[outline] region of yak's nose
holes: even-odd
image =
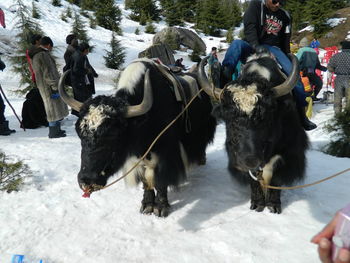
[[[257,168],[258,167],[260,162],[258,158],[252,155],[248,155],[250,156],[246,156],[244,160],[245,164],[248,168],[252,170]]]

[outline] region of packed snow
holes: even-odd
[[[77,183],[77,174],[80,168],[80,141],[74,130],[76,116],[70,115],[63,121],[63,127],[67,132],[67,138],[48,139],[48,127],[23,131],[11,109],[7,105],[5,115],[17,132],[10,136],[0,136],[0,149],[9,155],[25,161],[34,173],[25,183],[21,191],[9,193],[0,192],[0,263],[10,263],[12,254],[22,254],[31,259],[42,259],[44,263],[81,262],[90,263],[119,262],[194,262],[286,263],[319,262],[316,247],[309,241],[330,219],[335,212],[350,202],[349,173],[315,186],[297,190],[282,191],[282,214],[278,215],[264,211],[260,213],[249,210],[250,190],[239,185],[232,180],[227,170],[227,156],[224,148],[225,128],[223,124],[218,125],[214,142],[207,148],[207,165],[192,169],[188,177],[188,182],[175,191],[170,191],[169,198],[172,210],[167,219],[138,213],[143,192],[141,187],[129,188],[122,182],[92,194],[90,199],[82,198],[82,193]],[[334,114],[332,105],[315,104],[312,119],[319,127],[307,133],[312,144],[307,154],[308,162],[305,183],[311,183],[350,167],[349,158],[337,158],[323,153],[320,149],[332,139],[332,135],[326,133],[323,127]],[[9,57],[15,42],[16,31],[14,27],[16,21],[12,0],[1,0],[0,6],[6,14],[7,29],[0,28],[0,51],[4,53],[1,57],[8,67],[0,74],[0,82],[16,112],[20,115],[24,98],[12,93],[19,86],[19,77],[12,72]],[[50,1],[39,0],[37,4],[43,16],[38,21],[46,34],[54,40],[54,51],[61,73],[64,62],[62,57],[66,47],[65,38],[71,29],[71,23],[62,22],[59,17],[69,2],[62,1],[63,7],[53,7]],[[95,49],[89,56],[90,62],[99,74],[96,84],[97,94],[112,94],[115,88],[113,80],[119,72],[105,68],[103,58],[111,37],[111,32],[100,27],[92,29],[87,26],[88,34]],[[137,54],[151,44],[153,35],[143,33],[144,28],[127,18],[128,11],[123,11],[122,27],[124,34],[118,38],[126,49],[126,64],[137,58]],[[219,46],[221,38],[202,36],[209,52],[212,46]],[[185,52],[177,52],[176,58],[183,57],[186,67],[192,64]],[[30,8],[33,0],[22,0]],[[137,26],[141,32],[140,36],[133,34]],[[157,24],[157,30],[164,28],[166,24]],[[123,9],[123,1],[117,1],[118,5]],[[117,174],[112,180],[121,175]]]

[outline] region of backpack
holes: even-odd
[[[22,128],[34,129],[38,128],[42,126],[48,126],[48,123],[46,118],[46,114],[43,101],[40,94],[38,89],[37,88],[33,88],[28,92],[26,96],[26,100],[23,102],[22,113]]]

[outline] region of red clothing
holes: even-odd
[[[0,25],[4,27],[2,28],[6,28],[5,19],[5,15],[2,9],[0,7]]]
[[[32,67],[32,63],[31,59],[29,55],[29,51],[28,48],[26,51],[26,55],[27,61],[29,65],[29,69],[31,73],[31,77],[33,82],[36,83],[36,80],[35,73]]]

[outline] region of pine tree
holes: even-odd
[[[100,1],[98,0],[82,0],[80,5],[82,9],[93,11],[95,11],[97,6],[97,3]]]
[[[166,19],[166,23],[170,26],[174,26],[178,25],[179,26],[183,26],[184,24],[183,15],[182,17],[180,6],[181,8],[180,3],[174,1],[170,1],[165,4],[166,6],[165,13]]]
[[[192,53],[189,56],[191,60],[191,61],[195,62],[199,62],[201,61],[200,52],[200,48],[198,44],[199,43],[195,43]]]
[[[96,7],[95,17],[96,15],[97,24],[100,26],[115,32],[122,35],[122,31],[120,27],[121,15],[121,11],[118,6],[115,5],[113,0],[106,0],[103,2],[98,2],[98,3]]]
[[[233,40],[234,39],[233,34],[233,29],[231,28],[227,31],[226,36],[226,42],[230,44]]]
[[[32,3],[32,17],[38,19],[40,18],[40,13],[36,5],[35,4],[34,0]]]
[[[155,34],[155,27],[152,22],[151,20],[148,20],[147,24],[145,28],[145,33],[154,34]]]
[[[106,56],[104,56],[105,62],[106,67],[114,69],[120,69],[125,60],[125,53],[123,48],[121,45],[119,40],[117,40],[114,33],[112,33],[112,38],[110,44],[111,51],[107,51],[106,54]]]
[[[65,13],[62,12],[60,18],[62,21],[67,22],[68,22],[67,18],[65,14]]]
[[[0,151],[0,191],[5,191],[9,193],[13,191],[18,191],[23,183],[24,178],[27,177],[31,176],[32,173],[29,168],[28,165],[24,164],[22,160],[15,162],[10,162],[10,157],[8,156],[4,153]]]
[[[66,17],[72,18],[72,11],[70,7],[68,6],[66,10]]]
[[[337,139],[331,141],[325,148],[325,152],[332,155],[339,157],[350,157],[350,106],[348,105],[346,109],[340,113],[336,114],[334,118],[330,120],[330,123],[324,128],[329,132],[335,132],[335,136],[332,137]]]
[[[168,29],[165,34],[164,39],[164,43],[169,45],[169,47],[173,50],[175,50],[179,48],[178,43],[177,45],[176,40],[174,36],[171,32],[172,31]]]
[[[328,24],[327,26],[326,21],[331,17],[331,13],[328,11],[332,10],[331,1],[333,0],[315,0],[311,1],[306,1],[305,6],[306,17],[310,24],[314,26],[314,33],[315,37],[320,37],[328,28]]]
[[[95,29],[97,25],[97,22],[94,16],[90,15],[92,16],[89,16],[89,22],[90,28]]]
[[[300,30],[302,25],[306,20],[305,15],[305,3],[299,0],[288,0],[286,3],[285,9],[289,11],[292,18],[292,26],[293,32]]]
[[[140,31],[138,27],[136,28],[134,33],[137,35],[141,34],[140,33]]]
[[[135,21],[141,22],[142,18],[142,22],[146,23],[147,19],[149,18],[153,21],[158,21],[159,19],[159,10],[156,5],[155,0],[131,0],[129,4],[130,8],[132,12],[130,16],[131,19]],[[147,18],[146,19],[146,20],[143,19]]]
[[[75,13],[74,20],[72,27],[72,29],[71,33],[76,35],[80,42],[84,42],[88,43],[90,40],[90,39],[87,34],[87,32],[85,28],[85,24],[81,19],[79,14],[77,13]]]
[[[52,5],[59,7],[61,7],[62,6],[61,1],[62,0],[52,0]]]
[[[11,57],[11,61],[13,65],[13,71],[21,76],[19,88],[15,91],[20,93],[25,94],[32,88],[35,86],[31,79],[31,74],[29,70],[28,63],[25,55],[27,50],[31,45],[30,41],[32,36],[35,34],[43,35],[43,32],[38,24],[30,17],[30,12],[25,4],[20,0],[16,0],[16,4],[13,6],[17,8],[16,14],[18,21],[14,27],[20,32],[16,35],[17,39],[18,49],[16,50],[15,55]],[[21,89],[24,85],[25,87]]]

